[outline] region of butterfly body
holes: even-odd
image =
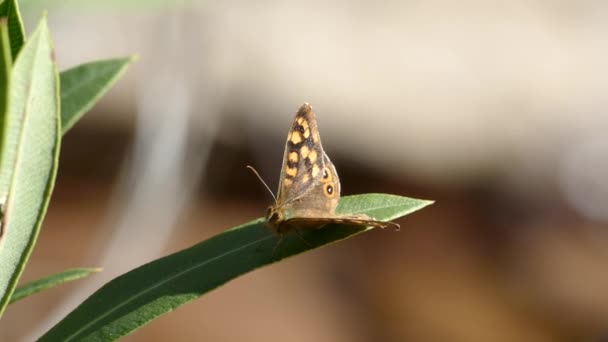
[[[337,215],[335,211],[340,198],[340,181],[335,167],[323,149],[314,112],[309,104],[305,103],[298,110],[287,137],[283,159],[278,191],[275,203],[270,206],[266,213],[266,219],[271,229],[279,235],[283,235],[292,230],[319,227],[329,223],[352,225],[381,227],[392,226],[399,227],[396,223],[376,221],[364,214],[352,215]]]

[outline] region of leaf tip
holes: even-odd
[[[32,37],[36,32],[49,32],[48,27],[48,15],[47,11],[44,11],[39,22],[34,31],[34,33],[32,33]],[[50,33],[46,33],[49,34],[50,36]]]
[[[131,63],[137,62],[140,58],[140,56],[138,54],[134,54],[128,57],[128,61],[129,65]]]
[[[419,201],[420,203],[417,209],[422,209],[435,203],[435,201],[433,200],[428,200],[420,199]]]
[[[40,19],[40,24],[44,24],[46,25],[48,21],[48,11],[46,10],[44,10],[42,14],[41,21]]]

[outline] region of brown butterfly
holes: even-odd
[[[335,167],[323,150],[314,113],[310,104],[304,103],[297,112],[293,123],[288,133],[283,159],[278,192],[274,203],[267,210],[265,217],[272,230],[282,237],[291,230],[320,227],[327,224],[339,224],[381,228],[390,227],[399,228],[398,224],[391,222],[384,222],[375,220],[364,214],[350,215],[337,215],[335,210],[340,198],[340,181]]]

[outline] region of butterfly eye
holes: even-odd
[[[280,221],[279,213],[275,212],[270,216],[269,221],[273,222],[277,222]]]
[[[328,185],[327,184],[326,189],[327,194],[332,195],[333,193],[333,187],[332,185]]]
[[[327,179],[329,176],[329,174],[326,168],[323,170],[323,179]]]
[[[272,210],[272,208],[268,208],[265,216],[268,222],[276,222],[280,221],[280,217],[278,213],[278,212]]]
[[[299,125],[298,130],[301,134],[304,134],[305,132],[305,130],[303,126],[300,126]]]

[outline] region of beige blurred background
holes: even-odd
[[[133,341],[600,341],[608,332],[608,3],[604,1],[337,1],[294,1],[88,2],[58,1],[24,1],[22,10],[30,30],[46,7],[60,69],[95,59],[137,54],[141,57],[112,91],[64,138],[58,182],[38,243],[22,281],[27,281],[68,268],[86,266],[104,267],[103,273],[37,295],[10,306],[0,323],[0,341],[33,341],[105,282],[143,263],[194,244],[235,225],[262,216],[271,199],[244,165],[253,164],[275,189],[286,133],[301,102],[313,103],[324,145],[341,175],[343,194],[382,192],[437,200],[433,206],[399,220],[402,231],[375,231],[245,275],[155,321],[124,339]]]

